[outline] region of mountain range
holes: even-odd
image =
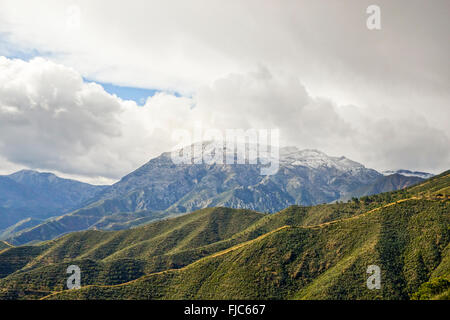
[[[0,299],[258,299],[450,299],[450,170],[416,185],[400,190],[352,199],[352,201],[310,206],[293,205],[273,214],[262,213],[251,210],[220,207],[200,209],[190,213],[130,229],[115,231],[90,230],[70,233],[56,239],[38,244],[15,247],[9,243],[0,241]],[[76,264],[81,270],[81,290],[67,290],[67,268]],[[366,284],[368,277],[367,270],[370,265],[377,265],[381,272],[381,288],[369,289]]]
[[[344,157],[333,157],[317,150],[300,150],[294,146],[279,149],[279,169],[275,175],[261,175],[261,164],[222,164],[218,163],[174,164],[170,151],[162,154],[110,186],[93,186],[59,178],[53,175],[24,171],[8,176],[1,177],[8,192],[0,200],[0,214],[8,217],[0,227],[0,239],[5,239],[16,245],[49,240],[70,232],[90,229],[115,230],[128,228],[209,207],[223,207],[247,209],[272,214],[291,205],[312,205],[337,201],[346,201],[352,198],[404,188],[423,181],[421,177],[396,173],[387,176]],[[204,153],[212,147],[212,142],[203,142],[202,146]]]
[[[49,217],[56,216],[69,212],[78,208],[86,201],[94,196],[106,186],[96,186],[72,180],[60,178],[53,174],[49,173],[41,173],[29,170],[23,170],[7,176],[0,176],[0,239],[8,234],[8,228],[16,230],[42,222]]]

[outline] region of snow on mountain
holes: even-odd
[[[357,171],[365,167],[361,164],[346,158],[347,157],[336,157],[330,156],[320,151],[313,149],[306,149],[302,150],[296,147],[285,147],[280,150],[280,162],[286,165],[299,166],[303,166],[316,169],[320,167],[336,168],[337,169],[344,172],[351,171]]]
[[[348,158],[330,156],[318,150],[293,147],[271,148],[271,152],[261,154],[260,150],[266,150],[265,145],[250,144],[244,149],[241,144],[227,147],[221,142],[208,141],[194,144],[173,152],[165,152],[124,177],[118,182],[104,189],[83,208],[62,216],[56,220],[47,221],[19,234],[14,240],[18,244],[39,240],[47,240],[65,233],[97,227],[102,220],[120,216],[121,222],[131,212],[145,212],[150,215],[150,219],[157,219],[209,207],[224,207],[248,209],[271,213],[279,211],[291,205],[303,205],[307,206],[323,203],[328,203],[348,197],[352,197],[356,191],[371,192],[382,192],[387,188],[394,190],[405,186],[405,177],[397,179],[385,177],[380,173]],[[277,162],[276,171],[268,176],[260,171],[273,161]],[[245,150],[247,161],[238,163],[236,155],[238,149]],[[175,163],[177,157],[185,162]],[[234,160],[223,163],[226,158]],[[389,178],[387,182],[380,178]]]
[[[237,162],[237,149],[241,152],[245,149],[245,159],[250,163],[261,163],[266,164],[275,161],[279,161],[280,165],[289,167],[296,166],[301,166],[313,169],[324,168],[333,168],[343,172],[358,172],[366,168],[361,164],[344,157],[339,157],[329,156],[323,152],[315,149],[302,149],[292,146],[279,148],[277,147],[252,143],[239,143],[235,145],[227,146],[225,143],[216,141],[208,141],[206,142],[199,142],[175,151],[178,155],[183,149],[186,153],[186,160],[191,164],[210,163],[218,163],[233,164]],[[226,159],[235,159],[231,163]],[[220,157],[216,157],[219,153]]]
[[[253,143],[239,143],[226,145],[226,142],[220,141],[205,141],[194,143],[191,145],[172,151],[171,155],[174,162],[180,162],[182,155],[184,155],[182,164],[199,164],[204,163],[211,164],[215,163],[222,164],[227,164],[246,163],[244,162],[237,162],[244,159],[248,162],[253,164],[262,163],[278,160],[279,150],[277,147]],[[237,157],[239,153],[240,158]]]

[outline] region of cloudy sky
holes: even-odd
[[[170,150],[177,142],[172,140],[172,132],[177,129],[210,128],[280,128],[281,144],[318,149],[331,155],[344,156],[378,170],[403,168],[438,173],[450,168],[450,80],[449,1],[314,0],[302,1],[237,0],[219,1],[118,1],[46,0],[40,1],[0,0],[0,175],[24,168],[48,171],[94,183],[111,183],[164,151]],[[381,8],[381,30],[368,30],[366,8],[373,3]]]

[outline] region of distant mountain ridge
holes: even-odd
[[[4,230],[18,223],[23,226],[20,221],[25,219],[28,226],[35,225],[52,216],[57,216],[71,211],[83,205],[83,203],[95,195],[106,186],[96,186],[73,180],[60,178],[53,174],[49,173],[45,173],[29,170],[23,170],[6,176],[0,176],[0,239]]]
[[[18,244],[51,239],[69,232],[90,229],[115,229],[126,228],[169,216],[181,214],[209,207],[224,207],[248,209],[264,212],[273,213],[292,205],[313,205],[321,203],[329,203],[352,195],[365,187],[376,192],[395,190],[418,182],[417,178],[405,177],[398,181],[400,185],[395,184],[397,180],[370,188],[372,184],[385,177],[380,173],[361,164],[344,157],[332,157],[313,149],[302,150],[292,146],[279,149],[279,170],[275,175],[260,175],[262,164],[222,164],[218,163],[184,164],[174,164],[169,152],[164,153],[124,177],[114,185],[102,188],[80,209],[21,230],[10,237],[9,242]],[[214,147],[214,142],[203,142],[201,148],[206,152]],[[133,212],[139,213],[135,218]],[[224,153],[230,152],[224,148]]]
[[[373,183],[359,187],[350,194],[340,199],[343,200],[348,200],[354,197],[359,197],[372,195],[406,188],[424,181],[424,179],[416,176],[404,176],[400,174],[396,173],[394,174],[380,177],[376,179]]]
[[[46,199],[48,198],[51,202],[65,210],[70,210],[78,206],[91,198],[98,192],[107,186],[102,186],[92,185],[74,180],[61,178],[51,173],[32,171],[34,170],[22,170],[7,176],[7,177],[22,185],[32,188],[35,193],[41,198]]]

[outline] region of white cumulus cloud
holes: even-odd
[[[448,146],[450,141],[445,131],[434,127],[418,113],[410,112],[407,116],[389,114],[389,108],[369,115],[356,106],[338,105],[325,97],[313,97],[294,74],[282,72],[274,72],[263,66],[247,73],[232,73],[202,87],[191,97],[182,97],[162,92],[148,98],[144,106],[139,106],[133,101],[126,101],[108,93],[99,84],[84,82],[81,75],[75,70],[42,58],[35,58],[28,62],[22,60],[0,57],[0,163],[3,172],[21,167],[52,171],[91,182],[111,182],[139,167],[151,158],[171,149],[178,142],[171,139],[175,129],[186,129],[193,133],[196,126],[200,125],[205,129],[269,129],[280,128],[282,145],[296,145],[303,148],[317,148],[333,155],[344,155],[376,169],[395,169],[404,167],[438,172],[447,168],[450,158]]]

